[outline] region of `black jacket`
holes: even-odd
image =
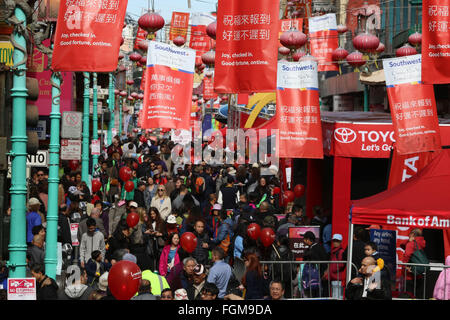
[[[109,262],[113,258],[114,252],[119,249],[130,249],[130,243],[129,239],[124,236],[121,232],[119,233],[115,232],[113,235],[108,241],[109,246],[107,251],[105,255]]]
[[[45,277],[41,282],[37,282],[36,287],[37,285],[37,290],[36,292],[37,296],[37,300],[57,300],[58,298],[58,286],[55,280],[45,275]]]
[[[209,237],[205,229],[205,232],[201,235],[194,231],[193,233],[197,238],[197,245],[195,249],[192,253],[192,256],[197,260],[198,264],[202,264],[204,265],[208,263],[209,255],[209,248],[203,248],[202,245],[204,243],[208,243],[210,246],[210,242]]]
[[[306,261],[328,261],[330,260],[329,256],[326,251],[322,244],[318,243],[315,243],[307,249],[304,253],[303,256],[303,260]],[[324,273],[327,268],[327,264],[323,263],[319,265],[319,270],[321,277]]]
[[[133,199],[138,205],[138,207],[146,208],[144,194],[145,193],[139,190],[140,189],[135,189],[134,192],[134,199]]]
[[[63,244],[67,243],[72,244],[70,226],[70,219],[65,215],[61,213],[60,213],[58,217],[58,242],[60,242]]]
[[[367,292],[367,297],[362,298],[364,287],[362,284],[354,284],[350,282],[347,284],[345,296],[346,300],[392,300],[392,297],[390,281],[382,274],[381,277],[381,289],[376,289]]]

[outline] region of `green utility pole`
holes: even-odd
[[[89,186],[89,98],[90,94],[89,90],[90,80],[90,74],[87,72],[83,72],[84,82],[84,91],[83,98],[84,96],[83,117],[83,122],[82,145],[82,156],[81,158],[82,162],[82,166],[81,179]]]
[[[364,84],[364,112],[368,112],[369,110],[369,89],[368,85]]]
[[[97,84],[97,74],[95,71],[93,74],[93,135],[92,140],[98,140],[98,119],[97,100],[97,95],[98,91]],[[93,171],[96,165],[97,165],[99,156],[97,155],[92,155],[93,162],[92,165]]]
[[[114,77],[113,73],[109,73],[109,99],[108,99],[110,114],[110,120],[108,126],[108,131],[107,144],[111,146],[112,140],[112,129],[114,126],[114,111],[115,107],[114,94],[114,90],[115,86],[114,81]]]
[[[51,77],[52,91],[52,107],[50,115],[51,125],[51,129],[49,149],[49,167],[48,190],[48,207],[47,216],[46,239],[45,259],[44,259],[46,275],[56,281],[57,253],[58,214],[58,195],[59,177],[58,173],[59,169],[60,145],[60,121],[61,117],[60,108],[60,99],[61,91],[60,87],[61,83],[61,74],[58,72],[53,72]]]
[[[27,192],[26,171],[27,149],[26,116],[26,100],[28,95],[26,85],[26,62],[27,58],[25,33],[26,27],[26,16],[22,9],[17,5],[14,13],[16,18],[20,23],[15,28],[11,40],[15,48],[13,55],[14,66],[13,85],[11,92],[13,108],[12,115],[12,130],[11,141],[12,149],[10,154],[11,158],[11,187],[10,189],[11,199],[10,242],[8,247],[10,260],[8,261],[9,275],[10,278],[22,278],[26,277],[26,254],[27,250],[26,239],[26,200]]]
[[[120,97],[119,100],[119,137],[122,137],[122,129],[123,125],[122,121],[123,113],[122,115],[123,110],[121,109],[123,109],[124,99]]]

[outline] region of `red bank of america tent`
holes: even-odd
[[[450,149],[444,149],[430,163],[414,176],[402,183],[388,190],[367,198],[353,201],[350,216],[350,229],[352,229],[354,224],[365,224],[403,226],[407,227],[433,229],[450,229]],[[349,236],[349,249],[351,252],[352,242],[352,238]],[[349,264],[352,253],[349,251]],[[352,230],[348,234],[353,235]]]

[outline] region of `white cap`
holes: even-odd
[[[169,215],[167,219],[167,223],[172,224],[177,223],[176,218],[175,216],[171,214],[172,215]]]
[[[334,234],[332,238],[332,240],[336,240],[341,241],[343,240],[343,238],[341,234]]]
[[[129,203],[129,207],[131,207],[138,208],[138,204],[136,202],[132,201]]]

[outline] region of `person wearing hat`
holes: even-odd
[[[332,291],[332,298],[342,299],[342,283],[345,279],[345,264],[341,263],[330,263],[327,269],[324,274],[324,279],[331,281]],[[342,246],[343,235],[339,234],[333,234],[331,241],[330,261],[343,261],[343,257],[344,249]]]
[[[193,274],[193,282],[188,284],[187,292],[187,296],[189,300],[201,300],[201,292],[206,282],[207,272],[206,267],[202,264],[198,264],[194,267]]]
[[[174,291],[174,297],[175,295],[174,300],[189,300],[188,297],[186,290],[187,289],[181,288]]]
[[[27,204],[28,210],[26,214],[27,228],[27,243],[30,245],[33,239],[33,235],[32,231],[33,227],[41,225],[43,221],[39,213],[38,213],[40,206],[40,202],[38,199],[33,197],[29,199]]]
[[[217,203],[213,205],[210,216],[206,217],[206,226],[207,230],[212,236],[213,237],[217,235],[219,225],[220,213],[222,210],[222,205],[218,203]]]
[[[144,181],[140,180],[138,181],[137,187],[134,191],[134,197],[133,199],[139,207],[146,208],[146,205],[144,193],[146,188],[146,184]]]

